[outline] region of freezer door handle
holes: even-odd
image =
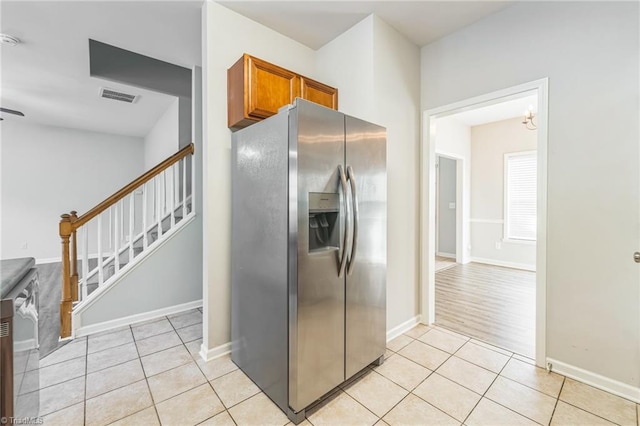
[[[342,192],[343,200],[345,211],[345,228],[342,247],[342,256],[340,260],[339,269],[339,277],[342,277],[343,273],[344,273],[347,259],[347,244],[348,238],[350,231],[350,221],[348,215],[348,208],[347,185],[347,179],[342,165],[338,165],[338,169],[342,188]]]
[[[347,270],[347,274],[351,275],[355,261],[356,256],[358,239],[359,217],[359,212],[355,178],[352,167],[347,165],[347,174],[351,189],[352,200],[353,222],[353,232],[351,254],[349,258]]]

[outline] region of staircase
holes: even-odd
[[[72,313],[105,291],[170,237],[193,219],[195,169],[193,161],[194,147],[192,143],[156,166],[81,216],[74,211],[61,215],[60,232],[62,243],[62,299],[60,305],[60,340],[73,337]]]

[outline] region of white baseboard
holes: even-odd
[[[491,265],[511,268],[524,270],[536,272],[536,266],[534,265],[503,261],[492,259],[474,257],[470,257],[470,261],[473,262]]]
[[[456,259],[456,255],[451,253],[441,252],[436,252],[436,256],[443,257],[447,258]]]
[[[203,360],[210,361],[225,355],[231,353],[231,342],[228,342],[213,348],[208,349],[202,346],[199,354]],[[418,315],[404,322],[390,330],[386,332],[387,342],[397,337],[413,328],[416,325],[420,323],[420,315]]]
[[[635,402],[640,404],[640,387],[635,387],[597,374],[583,369],[551,358],[547,358],[547,363],[552,363],[552,371],[610,393]]]
[[[218,346],[207,350],[203,344],[199,353],[202,359],[207,362],[225,355],[231,353],[231,341]]]
[[[201,307],[203,303],[202,299],[194,301],[155,310],[125,317],[85,326],[81,326],[75,330],[74,337],[75,338],[106,331],[129,325],[154,319]]]
[[[416,325],[420,323],[421,318],[420,314],[406,321],[393,328],[386,333],[387,341],[388,342],[408,331]]]

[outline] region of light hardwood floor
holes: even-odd
[[[535,276],[534,272],[474,263],[459,265],[437,272],[435,278],[435,320],[436,324],[523,355],[533,358],[535,354]]]

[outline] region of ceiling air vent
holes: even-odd
[[[124,102],[129,103],[133,103],[137,100],[138,96],[116,91],[111,89],[101,88],[100,91],[100,97]]]

